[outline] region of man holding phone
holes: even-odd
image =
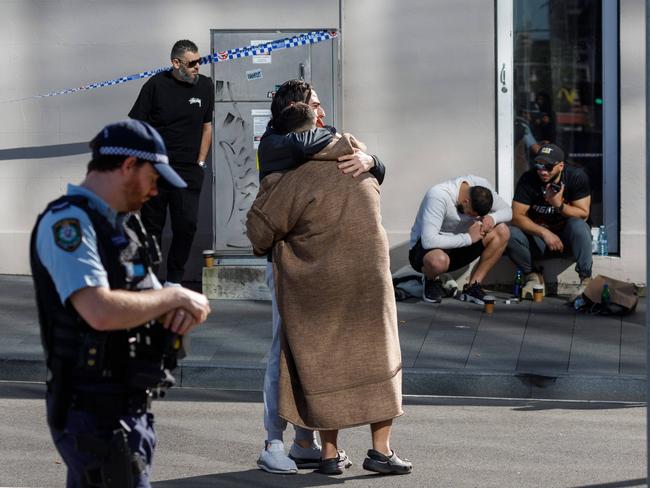
[[[576,261],[576,270],[581,281],[581,288],[586,286],[591,278],[592,262],[591,231],[587,221],[590,213],[591,195],[588,176],[583,169],[567,164],[562,149],[553,144],[546,144],[540,148],[534,160],[534,167],[523,174],[516,185],[512,206],[512,220],[507,250],[511,259],[526,275],[523,296],[532,295],[532,289],[535,284],[543,284],[543,278],[534,269],[533,258],[541,258],[554,254],[571,254]]]

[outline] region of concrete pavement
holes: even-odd
[[[540,304],[527,301],[509,306],[498,300],[494,315],[483,314],[482,307],[450,299],[434,305],[417,300],[398,303],[398,317],[404,368],[404,393],[409,394],[524,398],[579,399],[611,401],[645,401],[645,299],[641,299],[637,312],[622,318],[590,316],[575,313],[562,298],[547,298]],[[212,300],[213,311],[207,323],[191,334],[190,353],[176,373],[180,386],[261,391],[266,358],[271,338],[271,311],[269,302]],[[0,280],[0,328],[3,338],[0,342],[0,380],[44,381],[45,375],[31,281],[30,277],[1,275]]]
[[[154,403],[158,440],[152,479],[154,488],[253,487],[318,487],[344,484],[348,487],[397,488],[466,488],[612,488],[645,486],[645,407],[632,404],[522,400],[488,400],[468,398],[405,397],[404,417],[396,418],[391,447],[414,463],[414,473],[404,476],[382,477],[362,470],[361,464],[370,445],[370,435],[367,427],[344,430],[340,436],[340,444],[350,456],[354,465],[341,476],[327,477],[305,469],[296,475],[272,475],[261,471],[254,465],[263,444],[262,405],[259,393],[180,388],[171,391],[167,399]],[[0,485],[26,488],[64,486],[65,467],[53,446],[44,420],[43,385],[0,383],[0,409],[4,418],[0,425]],[[292,439],[288,430],[284,440]]]

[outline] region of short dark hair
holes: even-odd
[[[170,58],[173,59],[180,59],[184,53],[188,51],[194,53],[198,52],[198,46],[193,42],[189,40],[185,39],[186,40],[180,40],[175,43],[172,48]]]
[[[482,217],[489,213],[493,204],[493,196],[491,191],[487,188],[480,186],[470,187],[469,193],[472,210]]]
[[[296,102],[282,110],[274,126],[276,130],[282,133],[297,132],[308,130],[313,127],[316,121],[316,113],[306,103],[300,102]]]
[[[282,111],[292,103],[299,102],[309,103],[310,99],[311,99],[312,87],[309,83],[302,80],[295,79],[287,81],[280,86],[274,95],[271,104],[271,110],[273,122],[274,121],[279,118]]]
[[[93,171],[102,172],[109,172],[119,168],[128,156],[112,155],[100,155],[89,162],[87,166],[87,172]],[[140,166],[144,165],[148,161],[137,158],[136,165]]]

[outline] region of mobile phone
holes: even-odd
[[[561,184],[555,183],[551,183],[551,185],[550,185],[554,192],[556,192],[556,193],[560,191],[562,187],[561,188]]]

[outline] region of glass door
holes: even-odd
[[[528,169],[540,145],[547,142],[555,143],[564,150],[567,162],[583,168],[589,175],[592,193],[591,226],[607,225],[610,253],[618,253],[619,215],[618,172],[619,164],[618,53],[618,2],[614,0],[497,0],[497,55],[498,159],[499,191],[510,197],[518,178]]]

